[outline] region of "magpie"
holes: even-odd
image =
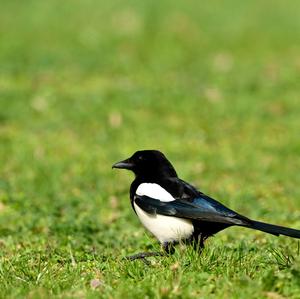
[[[294,229],[253,220],[238,213],[228,208],[222,204],[198,190],[190,184],[179,178],[173,166],[163,153],[157,150],[141,150],[136,152],[129,158],[114,164],[111,168],[125,169],[130,170],[135,174],[135,178],[130,187],[130,199],[132,208],[144,226],[158,239],[162,246],[165,253],[172,253],[174,250],[174,245],[180,242],[190,242],[200,249],[204,248],[204,243],[206,239],[224,229],[233,226],[239,226],[257,230],[271,234],[276,236],[283,235],[295,238],[300,238],[300,230]],[[158,253],[141,253],[131,257],[129,259],[144,258]]]

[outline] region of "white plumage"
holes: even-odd
[[[175,200],[172,195],[159,185],[155,183],[143,183],[139,185],[136,191],[136,194],[141,196],[145,195],[152,198],[157,199],[164,202],[168,202],[173,201]]]
[[[137,214],[139,218],[142,223],[161,243],[168,242],[183,240],[188,238],[193,234],[194,228],[191,221],[187,219],[183,219],[170,216],[158,215],[159,214],[152,215],[146,212],[140,208],[134,202],[134,207]],[[166,202],[175,200],[170,193],[157,184],[151,183],[143,183],[137,188],[136,193],[137,195],[141,196],[145,195],[158,200]]]

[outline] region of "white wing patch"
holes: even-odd
[[[178,241],[187,239],[191,236],[194,231],[194,228],[191,220],[168,216],[156,214],[157,215],[152,215],[146,212],[139,207],[134,203],[134,208],[139,218],[142,223],[161,243],[168,242]],[[175,199],[172,195],[159,185],[154,183],[143,183],[139,185],[135,193],[140,196],[147,196],[161,201],[166,202],[174,201]]]
[[[152,198],[157,199],[164,202],[169,202],[175,200],[175,199],[172,195],[159,185],[155,183],[143,183],[141,184],[140,184],[136,191],[136,194],[140,196],[147,196]]]

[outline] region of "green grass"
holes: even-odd
[[[133,176],[126,172],[112,171],[110,165],[139,149],[152,148],[161,149],[170,158],[182,178],[192,182],[202,190],[239,212],[255,219],[300,228],[300,99],[300,4],[296,1],[195,1],[106,1],[76,0],[72,1],[2,0],[0,14],[0,298],[263,298],[300,298],[300,246],[298,240],[282,237],[278,238],[242,228],[231,228],[210,239],[201,257],[188,247],[179,246],[173,256],[164,259],[152,258],[148,267],[141,262],[130,263],[121,259],[126,255],[159,248],[154,239],[146,234],[130,207],[128,191]]]

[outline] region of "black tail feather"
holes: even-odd
[[[300,239],[300,230],[298,230],[281,226],[275,225],[257,221],[254,221],[252,220],[250,225],[247,227],[258,230],[275,235],[277,236],[282,235]]]

